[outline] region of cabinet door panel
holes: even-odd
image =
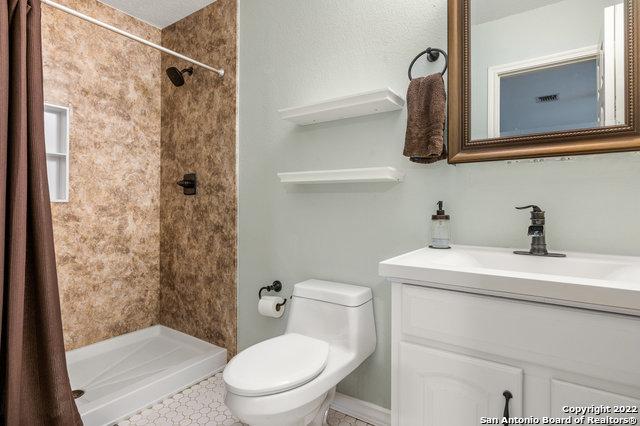
[[[523,373],[521,369],[478,359],[401,342],[398,357],[398,409],[400,426],[475,426],[481,424],[481,417],[502,417],[505,404],[504,391],[509,390],[513,395],[510,405],[511,416],[522,416],[522,387]]]
[[[402,285],[402,337],[427,339],[507,358],[523,360],[563,371],[588,375],[592,377],[634,386],[640,382],[640,339],[640,318],[546,305],[407,285]]]
[[[570,383],[554,379],[551,382],[551,415],[554,417],[566,417],[571,415],[564,412],[563,407],[567,406],[569,407],[598,406],[602,405],[611,407],[616,406],[621,406],[640,407],[640,399],[638,399],[601,390]],[[614,418],[635,418],[640,420],[640,415],[636,413],[627,413],[621,414],[610,413],[602,415]],[[598,417],[591,414],[587,414],[587,417]]]

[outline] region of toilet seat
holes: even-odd
[[[294,333],[289,333],[284,335],[259,343],[243,351],[230,361],[223,373],[223,377],[229,391],[239,396],[266,396],[286,391],[301,386],[317,377],[326,368],[329,352],[329,344],[324,341]]]

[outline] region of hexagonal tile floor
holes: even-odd
[[[334,410],[330,410],[327,419],[327,424],[330,426],[373,426],[363,421],[356,419],[345,414]]]
[[[146,409],[124,421],[119,422],[118,426],[146,425],[151,426],[200,425],[219,426],[239,426],[244,425],[236,419],[224,404],[224,396],[225,390],[221,372],[189,388]],[[366,423],[333,410],[331,410],[327,419],[329,426],[371,426]]]

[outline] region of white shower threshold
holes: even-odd
[[[164,326],[157,325],[67,352],[67,363],[72,389],[85,391],[76,402],[85,426],[103,426],[112,425],[125,418],[222,370],[226,364],[227,350]]]

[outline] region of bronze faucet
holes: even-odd
[[[535,205],[528,205],[530,206],[516,207],[516,209],[521,210],[532,208],[531,217],[531,225],[528,229],[528,235],[532,237],[531,248],[529,251],[514,251],[515,254],[524,255],[554,257],[566,257],[566,254],[554,253],[549,253],[547,249],[544,226],[545,226],[545,212]]]

